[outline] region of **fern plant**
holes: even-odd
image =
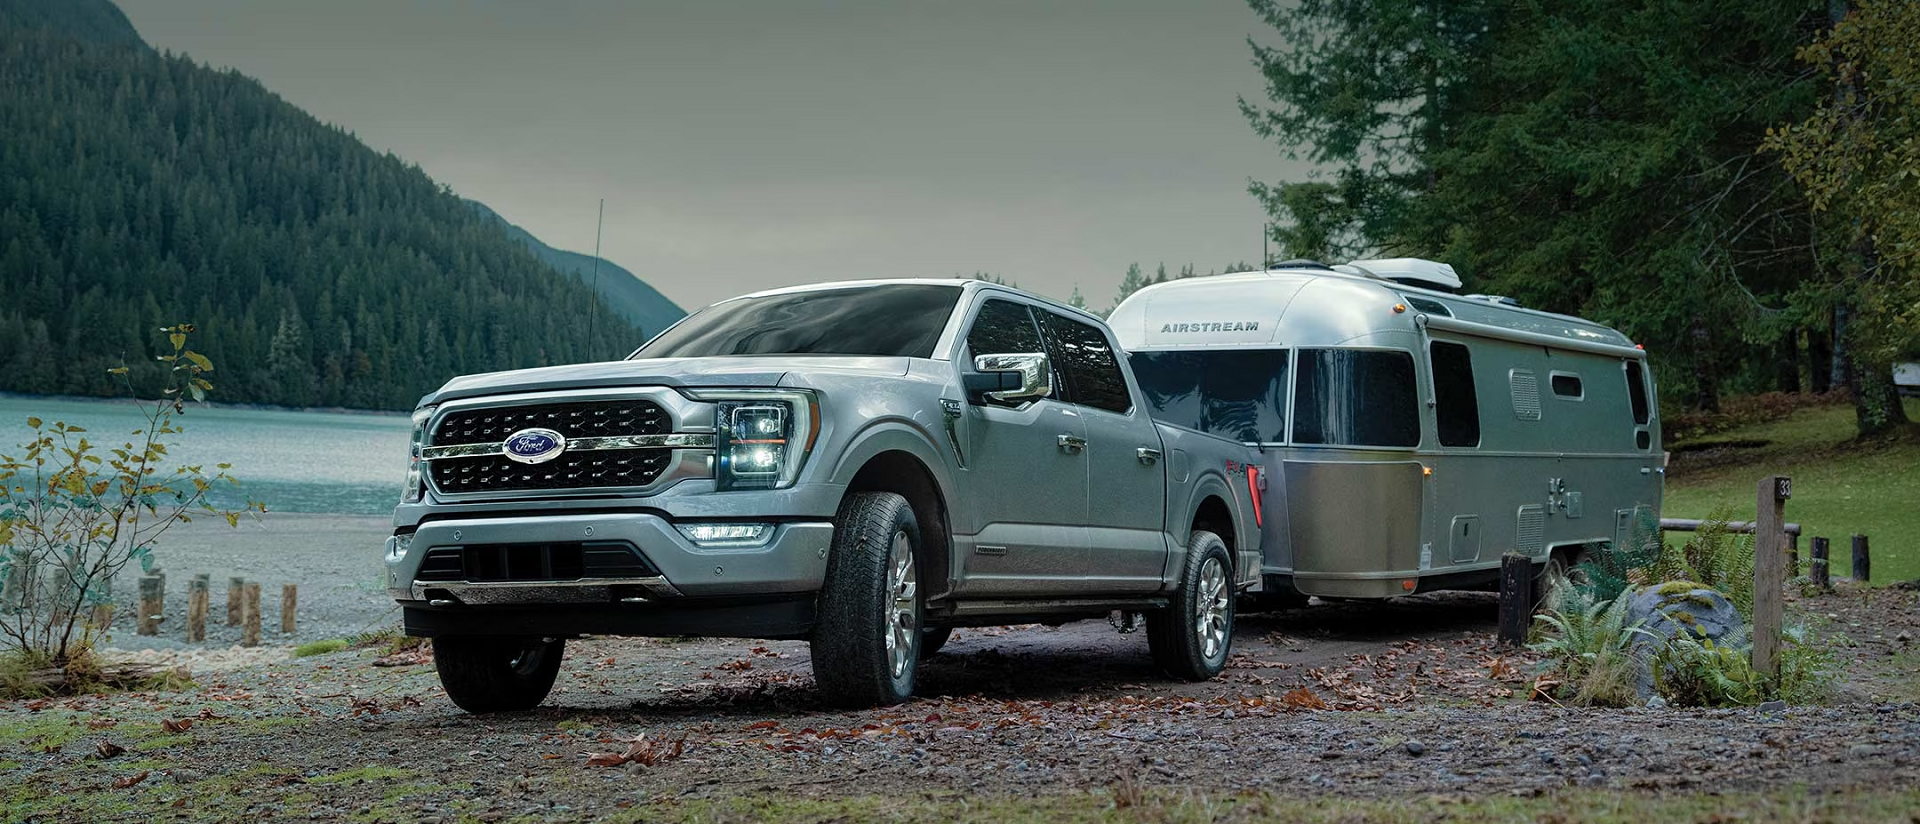
[[[1554,607],[1536,617],[1537,640],[1529,648],[1544,655],[1546,668],[1560,677],[1559,696],[1568,702],[1581,705],[1625,707],[1637,703],[1635,684],[1640,666],[1637,639],[1648,634],[1638,626],[1627,624],[1629,598],[1619,597],[1603,601],[1594,600],[1580,587],[1555,585]]]

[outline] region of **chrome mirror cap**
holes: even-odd
[[[1023,403],[1051,396],[1053,387],[1051,382],[1052,370],[1048,356],[1043,353],[978,354],[974,360],[975,371],[984,373],[1011,372],[1020,375],[1020,385],[1018,389],[988,392],[984,395],[992,400],[1004,403]]]

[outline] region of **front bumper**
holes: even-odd
[[[385,556],[387,587],[392,597],[410,607],[588,606],[602,604],[668,604],[684,599],[751,597],[816,592],[823,583],[833,528],[829,521],[791,521],[778,523],[765,545],[749,547],[703,547],[690,542],[667,518],[653,513],[617,513],[510,515],[439,519],[422,522],[412,533],[388,538]],[[572,542],[627,543],[636,548],[659,574],[645,577],[523,581],[417,580],[421,564],[431,550],[479,545],[538,545]]]

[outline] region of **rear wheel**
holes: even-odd
[[[1563,581],[1576,586],[1588,583],[1586,574],[1579,566],[1587,560],[1587,550],[1583,547],[1570,547],[1554,550],[1546,563],[1536,570],[1532,588],[1533,605],[1536,612],[1547,610],[1552,607],[1553,589],[1557,582]]]
[[[448,697],[459,707],[473,713],[486,713],[529,710],[538,706],[551,691],[564,653],[564,640],[536,637],[448,636],[433,639],[433,650],[439,677]]]
[[[827,700],[852,707],[900,703],[912,695],[916,669],[922,648],[924,607],[918,583],[917,558],[921,535],[911,507],[903,496],[886,492],[863,492],[850,497],[838,514],[825,582],[819,597],[818,617],[810,643],[816,682]]]
[[[1191,538],[1181,581],[1168,609],[1149,613],[1147,619],[1149,648],[1157,664],[1169,675],[1183,680],[1200,681],[1212,678],[1223,669],[1230,649],[1235,617],[1235,597],[1230,556],[1222,540],[1214,533],[1196,530]]]

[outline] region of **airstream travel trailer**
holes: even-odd
[[[1271,593],[1366,599],[1495,583],[1502,555],[1515,550],[1540,564],[1572,564],[1583,554],[1625,543],[1639,507],[1659,511],[1664,473],[1654,389],[1643,352],[1618,331],[1581,319],[1521,308],[1505,297],[1450,294],[1461,285],[1450,265],[1402,258],[1337,266],[1303,263],[1270,270],[1173,281],[1144,288],[1117,306],[1109,319],[1157,416],[1165,422],[1262,446],[1262,588]]]

